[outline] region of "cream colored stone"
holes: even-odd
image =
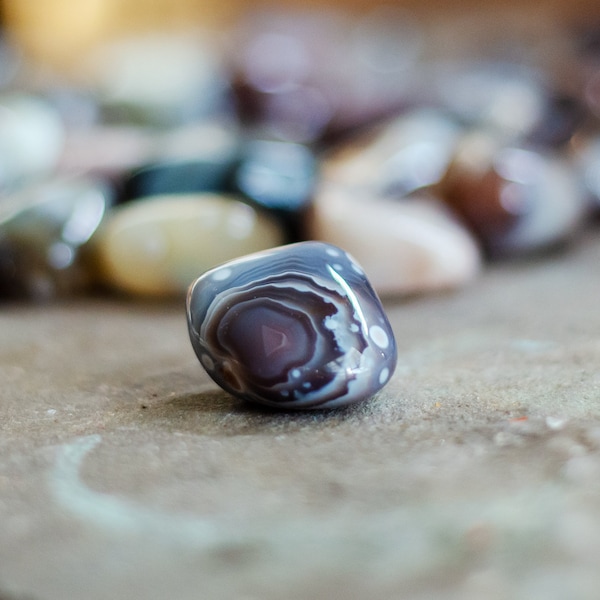
[[[480,250],[473,238],[454,218],[441,203],[430,197],[413,197],[402,200],[385,200],[371,195],[356,193],[352,188],[331,184],[323,184],[317,193],[313,209],[308,221],[309,237],[339,245],[353,255],[362,266],[378,293],[385,296],[421,293],[458,287],[471,281],[479,272],[482,260]]]
[[[278,223],[235,198],[211,194],[200,194],[185,196],[161,196],[124,205],[114,210],[96,238],[94,246],[102,280],[109,285],[126,292],[151,296],[165,296],[183,294],[191,282],[205,271],[227,260],[284,243],[284,236]]]

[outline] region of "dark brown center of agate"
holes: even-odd
[[[316,337],[309,320],[305,315],[277,305],[273,303],[269,306],[256,302],[241,305],[228,311],[220,327],[219,337],[222,344],[229,349],[232,355],[251,373],[252,377],[265,381],[286,379],[290,369],[307,363],[315,350]]]

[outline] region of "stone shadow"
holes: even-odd
[[[304,411],[292,410],[281,410],[240,400],[221,390],[207,387],[200,391],[153,397],[151,402],[139,404],[140,417],[146,425],[152,424],[169,430],[206,435],[220,435],[224,436],[251,435],[266,433],[277,435],[302,430],[309,427],[318,429],[329,428],[351,421],[357,421],[364,412],[360,405],[340,408]]]

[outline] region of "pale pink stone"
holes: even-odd
[[[480,250],[472,235],[454,218],[442,204],[433,198],[424,196],[398,200],[383,199],[336,184],[324,183],[318,190],[308,224],[308,233],[311,238],[328,242],[343,248],[353,255],[362,266],[378,293],[385,296],[412,294],[455,288],[467,284],[479,273],[482,260]]]

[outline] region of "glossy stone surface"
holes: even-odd
[[[192,345],[201,363],[215,382],[232,394],[243,399],[285,409],[331,408],[363,400],[377,392],[390,378],[396,365],[397,353],[393,332],[380,302],[359,265],[343,250],[331,245],[317,242],[302,242],[247,256],[220,266],[199,277],[190,288],[187,299],[187,318]]]
[[[474,279],[481,267],[481,252],[473,236],[448,210],[441,202],[429,196],[416,196],[399,200],[386,199],[372,194],[356,192],[354,188],[331,184],[320,186],[316,195],[307,224],[307,230],[311,238],[328,242],[345,248],[360,262],[377,292],[386,296],[413,294],[459,287]]]
[[[112,202],[112,193],[103,185],[93,180],[82,178],[60,178],[46,181],[6,197],[0,201],[0,287],[7,296],[26,296],[36,300],[45,300],[79,291],[90,283],[91,278],[82,251],[96,231]]]
[[[560,157],[519,147],[508,147],[484,132],[474,132],[463,140],[441,186],[444,197],[479,237],[491,255],[498,256],[523,254],[544,249],[567,239],[581,226],[587,212],[587,204],[582,185],[573,169]]]
[[[207,193],[205,194],[160,196],[128,203],[115,208],[95,239],[94,249],[102,279],[107,285],[128,293],[152,296],[164,296],[183,295],[192,281],[201,273],[220,263],[248,253],[279,245],[285,241],[281,226],[269,217],[233,197]]]

